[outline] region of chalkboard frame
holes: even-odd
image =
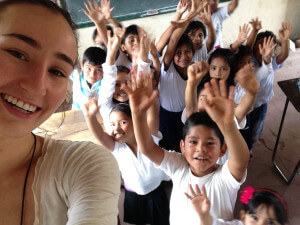
[[[124,21],[134,19],[147,17],[152,16],[159,15],[172,12],[175,12],[176,10],[177,5],[170,5],[170,6],[162,8],[155,10],[149,11],[149,10],[138,12],[134,12],[129,14],[123,15],[116,15],[113,17],[119,21]],[[87,16],[87,21],[85,22],[81,22],[77,23],[78,28],[82,28],[94,26],[94,24]],[[74,12],[70,12],[68,9],[67,3],[65,3],[69,0],[60,0],[61,7],[62,7],[68,11],[72,14]],[[222,2],[227,2],[231,0],[220,0],[220,4]]]

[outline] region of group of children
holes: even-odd
[[[123,28],[111,15],[110,0],[102,0],[100,7],[97,2],[85,2],[85,13],[96,25],[95,39],[104,48],[90,47],[84,52],[81,70],[73,71],[73,108],[82,108],[89,128],[100,144],[112,152],[118,162],[125,190],[124,213],[124,221],[133,224],[243,224],[247,225],[254,224],[285,224],[287,220],[286,203],[276,192],[266,189],[248,189],[241,194],[247,199],[241,212],[240,221],[231,221],[239,188],[246,179],[246,170],[253,146],[261,135],[268,102],[274,94],[272,89],[275,72],[288,56],[289,47],[288,40],[292,29],[289,22],[284,22],[279,32],[281,47],[281,52],[275,56],[276,36],[269,31],[259,33],[261,22],[256,18],[250,22],[252,29],[246,24],[240,27],[237,40],[227,48],[222,48],[222,22],[234,11],[238,4],[238,0],[232,0],[225,6],[218,8],[218,0],[203,1],[189,0],[180,0],[173,19],[156,44],[141,27],[134,25]],[[161,181],[172,180],[173,184],[170,205]],[[98,122],[97,115],[100,111],[104,126]],[[107,25],[112,22],[113,30]]]

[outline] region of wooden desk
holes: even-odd
[[[72,110],[68,111],[55,113],[46,121],[38,128],[34,130],[34,133],[43,137],[46,133],[55,139],[65,140],[80,141],[90,141],[99,144],[94,136],[92,135],[87,126],[82,110]],[[99,118],[99,121],[102,122],[102,118]]]
[[[299,113],[300,111],[300,90],[298,86],[300,78],[295,79],[280,81],[278,83],[279,86],[286,96],[286,100],[282,117],[277,137],[273,152],[272,158],[272,162],[275,167],[275,168],[280,174],[286,182],[288,184],[290,184],[298,170],[300,166],[300,160],[299,160],[292,173],[290,177],[288,178],[284,175],[278,166],[275,161],[275,158],[280,137],[282,128],[284,121],[287,109],[289,103],[290,101]]]

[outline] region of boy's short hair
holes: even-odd
[[[205,111],[203,112],[197,112],[192,114],[186,121],[183,128],[183,141],[188,134],[191,128],[192,127],[200,125],[203,125],[213,129],[220,141],[220,144],[223,145],[224,143],[224,137],[217,125],[209,116]]]
[[[255,47],[257,43],[260,39],[266,38],[264,37],[269,37],[272,36],[270,37],[275,39],[274,40],[275,44],[277,42],[276,37],[276,35],[271,31],[264,31],[266,32],[261,32],[257,34],[256,39],[254,45]]]
[[[206,35],[206,28],[204,24],[202,22],[198,21],[194,21],[190,22],[184,33],[187,34],[192,31],[197,31],[195,30],[201,29],[203,31],[204,37],[205,39]]]
[[[130,71],[131,70],[126,67],[122,65],[118,65],[120,66],[117,66],[117,72],[122,72],[128,74]]]
[[[134,24],[132,25],[131,25],[127,27],[123,38],[121,42],[121,44],[124,44],[127,37],[128,36],[131,34],[138,35],[138,26]]]
[[[96,37],[98,34],[97,28],[95,28],[92,35],[93,41],[95,42]],[[108,25],[106,26],[107,30],[110,30],[111,31],[111,35],[113,35],[114,34],[113,29],[110,25]]]
[[[105,61],[106,57],[106,52],[102,49],[98,47],[88,47],[83,54],[82,64],[84,64],[86,62],[94,66],[98,65],[102,65]]]
[[[112,109],[110,113],[111,114],[113,112],[121,112],[128,116],[130,118],[132,118],[131,110],[129,104],[127,103],[119,103],[115,105]]]
[[[176,50],[182,46],[185,45],[187,45],[192,51],[194,55],[195,51],[193,43],[191,39],[187,34],[183,34],[180,38],[177,44],[176,49]]]

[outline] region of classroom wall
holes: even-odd
[[[223,37],[224,47],[228,46],[237,37],[239,25],[249,21],[254,17],[258,16],[262,22],[263,30],[272,30],[278,38],[278,31],[281,26],[281,22],[285,20],[290,20],[293,30],[291,37],[292,40],[300,39],[300,22],[299,18],[300,6],[300,0],[240,0],[238,8],[235,11],[223,24]],[[148,33],[154,38],[158,39],[162,33],[167,27],[173,15],[173,13],[166,14],[143,18],[126,21],[122,21],[122,25],[127,26],[131,24],[135,24],[143,26]],[[79,29],[79,55],[81,56],[84,50],[93,44],[91,36],[94,29],[94,27],[85,28]],[[219,5],[221,6],[229,3],[224,3]]]

